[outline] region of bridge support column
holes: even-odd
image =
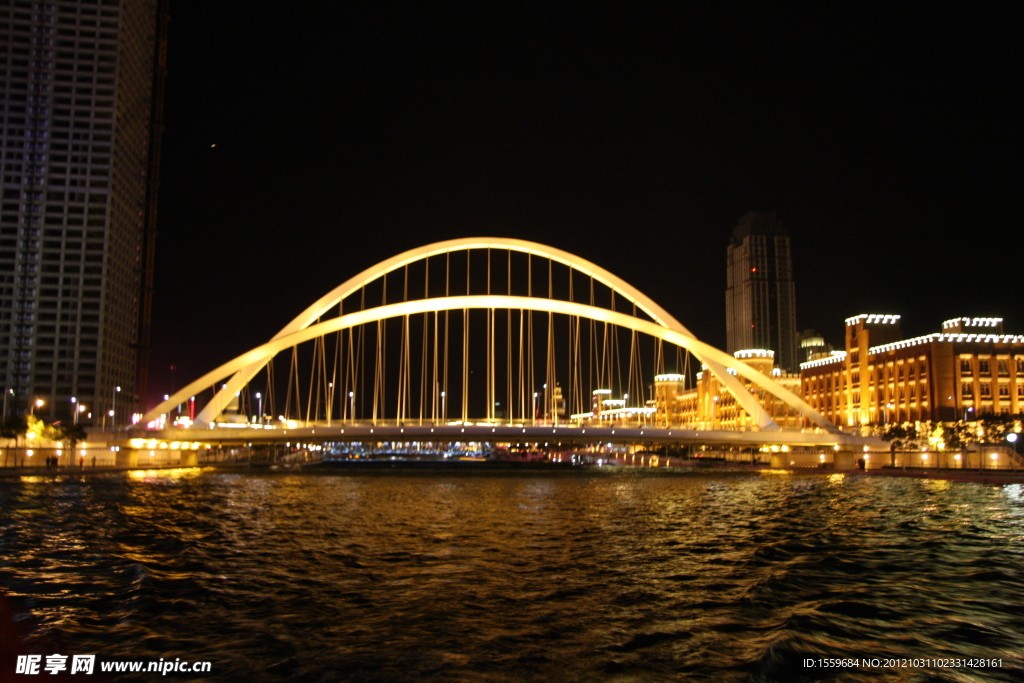
[[[851,470],[856,468],[856,459],[853,451],[847,450],[834,451],[834,468],[837,470]]]
[[[138,454],[136,450],[132,449],[124,449],[116,451],[116,467],[124,467],[133,468],[138,466]]]
[[[198,465],[198,460],[197,451],[180,451],[180,459],[179,463],[181,467],[194,467]]]

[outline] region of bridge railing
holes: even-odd
[[[508,428],[551,427],[574,429],[603,428],[672,430],[746,433],[768,431],[779,433],[826,434],[826,430],[816,427],[783,427],[772,430],[764,430],[756,425],[748,425],[724,427],[720,425],[713,426],[706,422],[665,424],[649,419],[623,419],[596,421],[580,421],[544,419],[528,420],[478,420],[382,419],[370,420],[269,420],[265,422],[216,422],[211,428],[222,429],[245,428],[252,429],[285,430],[319,428],[337,429],[349,427],[354,428],[477,427]]]

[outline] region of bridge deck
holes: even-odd
[[[860,448],[865,445],[884,447],[879,439],[822,431],[757,431],[698,430],[641,426],[612,427],[536,425],[478,424],[405,425],[343,424],[288,428],[251,426],[196,429],[133,430],[128,432],[98,432],[90,434],[90,441],[113,443],[136,439],[226,444],[362,442],[374,441],[437,442],[467,441],[480,442],[523,443],[551,442],[580,445],[605,443],[616,444],[663,444],[714,445],[746,447],[767,445],[821,447],[843,446]]]

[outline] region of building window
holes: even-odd
[[[982,374],[990,374],[990,365],[988,359],[979,359],[979,372]]]
[[[1019,375],[1024,374],[1024,358],[1020,357],[1016,359],[1017,374]]]
[[[987,398],[991,397],[991,383],[987,382],[982,382],[980,386],[980,396],[983,398]]]
[[[1008,376],[1009,373],[1008,368],[1008,359],[999,359],[997,362],[997,368],[999,376]]]
[[[961,394],[963,398],[969,398],[973,396],[973,387],[972,383],[968,382],[962,383]]]
[[[1009,389],[1009,383],[1000,383],[998,391],[1001,398],[1008,398],[1010,394]]]

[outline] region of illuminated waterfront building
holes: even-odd
[[[1004,335],[1002,318],[963,317],[943,322],[941,332],[910,339],[902,339],[899,315],[863,314],[846,319],[845,349],[801,364],[801,387],[804,401],[838,425],[852,427],[875,423],[900,423],[909,421],[973,419],[984,414],[1016,414],[1024,410],[1024,335]]]
[[[593,424],[599,426],[620,423],[627,424],[636,422],[649,423],[656,411],[650,400],[643,406],[636,405],[636,400],[630,406],[628,393],[619,399],[613,398],[611,389],[597,389],[592,392],[591,401],[591,411],[571,415],[570,420],[576,424]]]
[[[726,303],[727,327],[727,351],[733,353],[742,349],[761,348],[775,351],[775,365],[787,371],[796,372],[798,363],[795,298],[789,237],[775,213],[749,212],[740,218],[727,251],[727,280]]]
[[[658,426],[680,426],[698,429],[746,430],[755,428],[749,415],[720,381],[703,364],[693,387],[687,389],[685,375],[665,374],[655,376],[654,424]],[[738,362],[742,362],[770,378],[784,388],[794,393],[799,393],[800,376],[775,366],[773,350],[765,349],[736,350],[734,356]],[[803,422],[799,413],[771,394],[755,386],[745,378],[737,376],[744,388],[756,395],[758,402],[780,428],[799,428]],[[730,374],[737,375],[730,367]]]
[[[136,370],[147,345],[149,279],[151,272],[163,57],[163,0],[15,0],[0,7],[0,86],[3,90],[2,133],[2,213],[0,217],[0,381],[13,413],[36,405],[35,413],[50,420],[93,415],[92,423],[102,424],[116,408],[116,422],[123,425],[138,402],[136,387],[145,383]]]

